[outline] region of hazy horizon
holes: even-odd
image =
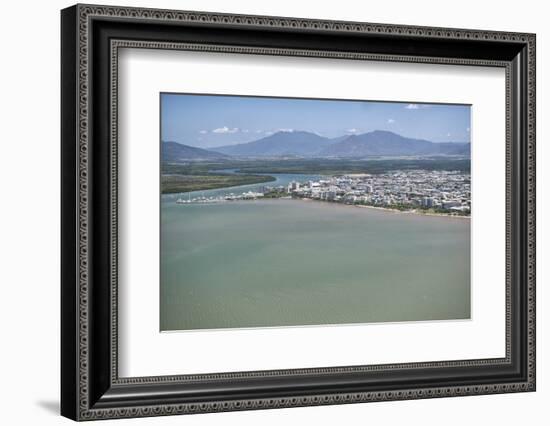
[[[252,142],[282,131],[301,131],[313,133],[330,139],[348,135],[368,133],[377,130],[393,132],[408,138],[423,139],[433,142],[470,142],[470,105],[397,102],[285,98],[220,95],[208,95],[161,93],[161,140],[177,142],[186,145],[206,149]]]

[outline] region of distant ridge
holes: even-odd
[[[407,138],[392,132],[377,130],[372,132],[356,135],[352,135],[336,143],[329,145],[318,154],[323,157],[354,157],[381,156],[406,156],[429,155],[461,155],[468,156],[470,153],[470,143],[436,143],[420,139]]]
[[[234,158],[304,157],[309,158],[345,158],[358,159],[385,156],[391,157],[422,156],[453,156],[470,157],[470,143],[454,142],[436,143],[422,139],[407,138],[391,131],[376,130],[371,132],[361,134],[345,135],[334,138],[327,138],[311,132],[301,131],[281,131],[260,139],[251,142],[205,149],[194,147],[171,141],[163,142],[162,155],[163,162],[175,162],[217,160],[224,160]]]
[[[331,139],[320,136],[314,133],[303,131],[281,131],[258,140],[242,144],[222,146],[211,149],[218,152],[235,156],[260,157],[283,156],[314,156],[333,142]]]
[[[221,153],[182,144],[177,142],[170,141],[166,141],[162,143],[161,155],[162,153],[162,161],[165,163],[175,163],[187,161],[216,160],[224,160],[230,158],[230,157]]]

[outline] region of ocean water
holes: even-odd
[[[430,320],[466,319],[470,317],[470,219],[426,216],[312,201],[278,199],[207,204],[178,205],[170,198],[163,198],[161,205],[161,246],[160,327],[162,331],[175,330],[292,326]]]

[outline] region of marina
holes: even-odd
[[[238,194],[231,193],[225,196],[220,196],[216,197],[210,196],[209,197],[203,196],[198,197],[190,198],[190,195],[187,199],[183,198],[178,198],[176,201],[177,204],[204,203],[218,203],[228,201],[253,200],[264,197],[264,193],[258,192],[249,191]]]

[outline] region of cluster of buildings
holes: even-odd
[[[322,178],[316,181],[301,182],[293,181],[286,186],[261,186],[258,191],[250,191],[239,194],[230,193],[226,195],[205,197],[206,196],[181,198],[177,199],[176,203],[180,204],[195,203],[214,203],[228,201],[251,200],[262,198],[299,198],[341,203],[375,206],[403,210],[430,210],[450,214],[469,215],[471,208],[471,182],[469,173],[457,171],[442,171],[409,170],[405,171],[395,171],[379,174],[352,174]]]
[[[330,177],[305,183],[292,182],[285,188],[272,188],[271,190],[285,192],[291,196],[296,197],[350,204],[360,204],[408,210],[417,209],[429,209],[465,215],[470,213],[471,206],[470,195],[471,187],[470,174],[458,171],[442,171],[409,170],[405,171],[396,171],[380,174],[354,174]]]

